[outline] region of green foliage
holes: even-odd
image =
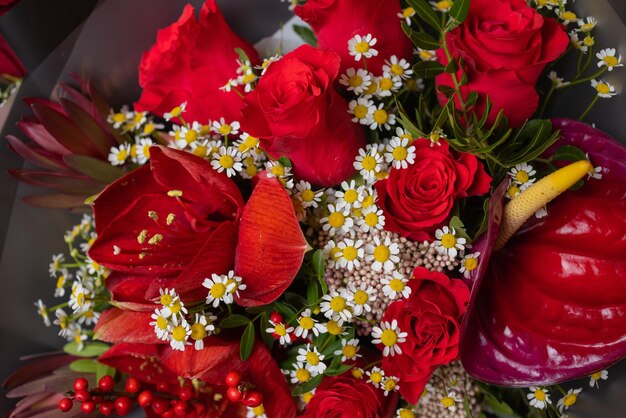
[[[440,32],[442,29],[442,25],[441,21],[439,17],[430,4],[425,0],[407,0],[407,3],[415,10],[417,15],[427,24]]]
[[[254,324],[250,322],[246,327],[241,337],[240,346],[240,356],[241,360],[247,360],[250,356],[252,352],[254,347],[255,337],[255,329]]]
[[[233,314],[223,319],[220,323],[220,328],[234,328],[248,325],[250,323],[250,319],[242,315],[237,314]]]
[[[85,342],[82,350],[78,350],[78,344],[74,342],[66,343],[63,349],[65,353],[81,357],[95,357],[99,356],[108,350],[110,346],[107,344],[100,342]]]
[[[293,25],[293,29],[300,37],[304,42],[316,48],[318,45],[317,37],[310,27],[302,25]]]
[[[321,382],[323,378],[323,374],[319,374],[308,381],[298,386],[293,390],[292,395],[295,396],[299,396],[303,394],[311,391],[317,387]]]

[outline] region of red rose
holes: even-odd
[[[219,89],[230,79],[235,77],[238,66],[236,48],[242,48],[255,65],[258,61],[258,55],[250,44],[237,36],[229,27],[213,0],[207,0],[200,11],[199,22],[195,16],[193,6],[187,5],[178,21],[172,25],[159,31],[156,44],[143,55],[139,69],[139,82],[143,90],[142,95],[134,107],[139,111],[148,111],[160,115],[187,101],[187,110],[184,117],[187,121],[197,121],[203,123],[222,117],[230,121],[240,119],[240,111],[244,104],[240,96],[234,92],[225,92]]]
[[[321,186],[332,186],[338,184],[354,173],[353,160],[359,148],[365,145],[365,134],[362,127],[351,122],[348,112],[348,102],[334,90],[333,84],[339,70],[339,57],[335,52],[322,50],[305,45],[289,53],[269,67],[253,92],[245,98],[247,106],[243,110],[243,124],[246,131],[261,139],[262,148],[275,158],[286,156],[292,161],[294,174],[299,178]]]
[[[348,40],[358,34],[365,35],[369,33],[378,40],[375,47],[379,55],[367,59],[367,65],[369,70],[377,74],[382,73],[382,67],[392,55],[411,61],[413,45],[403,32],[401,28],[401,20],[397,17],[401,9],[399,0],[308,0],[304,5],[295,7],[294,13],[311,25],[317,36],[319,47],[333,50],[341,56],[341,72],[344,73],[349,68],[355,66],[354,57],[349,55],[348,46]]]
[[[460,334],[460,323],[469,301],[469,289],[461,280],[448,278],[444,273],[432,272],[422,267],[417,267],[408,283],[411,290],[410,297],[392,303],[385,312],[383,321],[397,321],[400,330],[407,333],[406,341],[399,344],[403,354],[384,357],[382,365],[386,374],[400,378],[400,393],[409,403],[417,403],[425,385],[434,370],[439,366],[450,363],[458,357]]]
[[[349,418],[353,417],[368,418],[376,418],[385,416],[385,398],[382,391],[373,387],[363,379],[354,379],[349,372],[338,376],[330,377],[325,377],[321,384],[316,389],[315,394],[308,403],[303,418]]]
[[[517,127],[534,114],[540,98],[535,90],[535,84],[546,65],[559,57],[568,46],[569,38],[564,29],[555,19],[542,16],[524,0],[472,0],[467,18],[460,26],[449,33],[447,39],[451,53],[456,58],[463,58],[469,82],[462,90],[465,96],[471,91],[479,92],[479,100],[474,110],[481,115],[485,108],[485,99],[488,95],[494,105],[487,120],[492,124],[501,109],[508,118],[510,126]],[[444,73],[436,77],[437,85],[454,86],[450,74]],[[443,50],[437,50],[437,59],[445,65],[448,61]],[[447,100],[440,94],[439,99],[442,104]]]
[[[140,311],[153,309],[152,297],[158,296],[160,288],[175,288],[184,302],[203,300],[207,292],[202,286],[202,281],[213,273],[224,274],[233,268],[248,286],[235,301],[241,305],[246,306],[266,304],[276,299],[292,281],[301,264],[306,245],[289,197],[277,180],[272,178],[262,178],[258,182],[246,204],[234,181],[214,170],[206,160],[188,153],[160,146],[150,148],[150,164],[133,171],[106,188],[94,202],[94,211],[98,237],[89,252],[91,258],[114,271],[107,281],[107,286],[118,306]],[[281,254],[269,260],[264,254]]]
[[[415,163],[404,169],[391,169],[387,179],[375,183],[379,198],[379,204],[386,217],[386,229],[416,241],[431,240],[435,230],[446,224],[456,199],[486,194],[489,190],[491,178],[476,157],[470,154],[451,151],[448,144],[443,141],[432,147],[430,141],[422,138],[417,140],[413,144],[416,148]]]

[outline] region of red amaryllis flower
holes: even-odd
[[[401,29],[401,20],[397,17],[401,9],[399,0],[309,0],[305,4],[295,8],[294,13],[311,25],[317,36],[319,47],[333,50],[341,56],[341,73],[356,65],[353,57],[348,53],[348,40],[357,35],[372,34],[377,40],[375,47],[379,55],[367,59],[367,65],[369,70],[377,74],[382,73],[382,67],[392,55],[409,60],[411,59],[413,46]]]
[[[262,147],[273,157],[287,156],[292,162],[294,174],[299,178],[321,186],[330,186],[338,184],[354,172],[353,161],[360,147],[365,146],[365,133],[360,125],[352,123],[348,112],[348,102],[334,90],[333,85],[339,69],[339,56],[331,51],[319,50],[306,45],[287,54],[268,68],[255,90],[246,97],[246,106],[243,111],[243,124],[247,132],[262,139]]]
[[[139,111],[147,111],[160,115],[187,101],[187,110],[184,116],[185,120],[206,123],[211,119],[223,117],[230,121],[239,119],[241,109],[244,105],[240,96],[234,92],[225,92],[219,89],[235,76],[238,69],[236,47],[244,50],[254,65],[258,63],[258,56],[252,45],[239,37],[232,31],[224,19],[214,0],[207,0],[201,9],[198,21],[195,16],[193,6],[187,5],[178,21],[158,33],[157,43],[143,55],[139,69],[139,82],[143,90],[141,97],[134,107]]]
[[[604,368],[626,356],[626,278],[622,272],[626,269],[626,225],[626,149],[611,137],[583,123],[569,120],[553,121],[554,129],[560,129],[561,137],[555,146],[573,145],[588,153],[591,162],[601,168],[602,179],[589,179],[580,189],[563,193],[547,206],[548,216],[538,219],[532,216],[502,248],[492,252],[492,247],[500,228],[506,184],[501,185],[492,198],[490,228],[482,240],[473,248],[481,252],[480,262],[472,277],[472,299],[463,325],[461,357],[464,368],[476,378],[494,384],[515,386],[548,385],[590,374]]]
[[[388,375],[397,376],[400,380],[400,393],[411,403],[417,403],[425,385],[436,368],[454,361],[458,357],[460,336],[460,323],[469,299],[469,289],[461,280],[448,278],[444,273],[431,272],[421,266],[414,270],[412,281],[407,282],[412,291],[409,297],[392,303],[385,312],[383,321],[391,322],[396,320],[401,331],[407,333],[406,341],[398,344],[403,353],[392,357],[388,356],[383,359],[383,368]]]
[[[148,301],[158,294],[160,288],[175,288],[185,302],[201,301],[207,294],[201,283],[212,274],[224,274],[233,268],[248,286],[236,301],[243,306],[261,305],[274,301],[293,280],[301,264],[306,245],[289,197],[275,178],[260,178],[246,204],[235,183],[224,174],[216,172],[205,159],[177,150],[158,146],[150,149],[151,157],[150,164],[133,171],[106,188],[94,202],[94,211],[98,238],[89,251],[90,257],[115,272],[106,283],[118,306],[139,310],[149,310],[152,304]]]

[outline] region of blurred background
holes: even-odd
[[[5,37],[29,72],[15,97],[0,110],[1,138],[9,134],[20,136],[14,123],[31,112],[22,102],[23,97],[50,97],[56,83],[67,78],[69,72],[75,72],[93,80],[114,107],[132,103],[138,98],[137,67],[142,53],[154,43],[157,30],[168,25],[177,19],[185,4],[190,3],[200,8],[202,0],[22,0],[0,19],[0,33]],[[56,335],[56,327],[46,328],[35,311],[34,302],[39,298],[53,306],[53,281],[47,274],[51,255],[67,250],[63,238],[64,232],[80,220],[80,216],[61,211],[38,209],[23,204],[20,197],[41,192],[31,186],[20,184],[6,174],[7,168],[21,168],[24,162],[3,144],[0,148],[0,319],[0,381],[17,368],[20,356],[60,349],[65,341]],[[286,4],[278,0],[216,0],[224,15],[236,32],[253,43],[273,33],[292,16]],[[601,383],[602,390],[584,392],[570,416],[580,418],[616,418],[626,416],[621,403],[626,397],[626,363],[609,369],[609,381]],[[626,0],[578,0],[574,5],[579,16],[593,16],[599,20],[596,39],[600,41],[600,47],[615,47],[626,56]],[[586,120],[594,120],[597,127],[626,142],[626,96],[622,94],[614,99],[599,102]],[[587,105],[595,93],[590,87],[588,92],[575,88],[576,95],[566,92],[553,101],[551,113],[576,118]],[[624,71],[614,71],[606,76],[621,92],[624,84]],[[13,403],[0,393],[0,412],[4,414]],[[571,385],[588,388],[588,379]]]

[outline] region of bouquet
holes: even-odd
[[[82,213],[81,221],[64,236],[68,253],[53,255],[49,273],[56,283],[54,296],[64,301],[53,306],[37,300],[36,311],[68,341],[62,352],[38,356],[4,382],[10,397],[23,397],[8,417],[102,415],[125,416],[136,406],[149,417],[566,417],[579,398],[608,378],[608,367],[626,356],[626,280],[620,272],[626,267],[626,149],[609,135],[584,122],[590,110],[618,93],[609,76],[622,70],[622,57],[616,49],[596,46],[596,18],[579,16],[566,0],[405,0],[295,0],[289,3],[296,16],[268,43],[256,49],[230,29],[213,0],[207,0],[198,12],[189,4],[176,22],[161,30],[138,64],[142,94],[133,105],[113,110],[96,87],[99,81],[75,74],[56,100],[30,99],[34,116],[18,123],[27,141],[9,135],[9,147],[39,169],[11,169],[12,176],[53,192],[25,198],[27,204]],[[563,118],[550,100],[574,86],[587,103],[578,120]],[[557,74],[556,62],[571,62]]]

